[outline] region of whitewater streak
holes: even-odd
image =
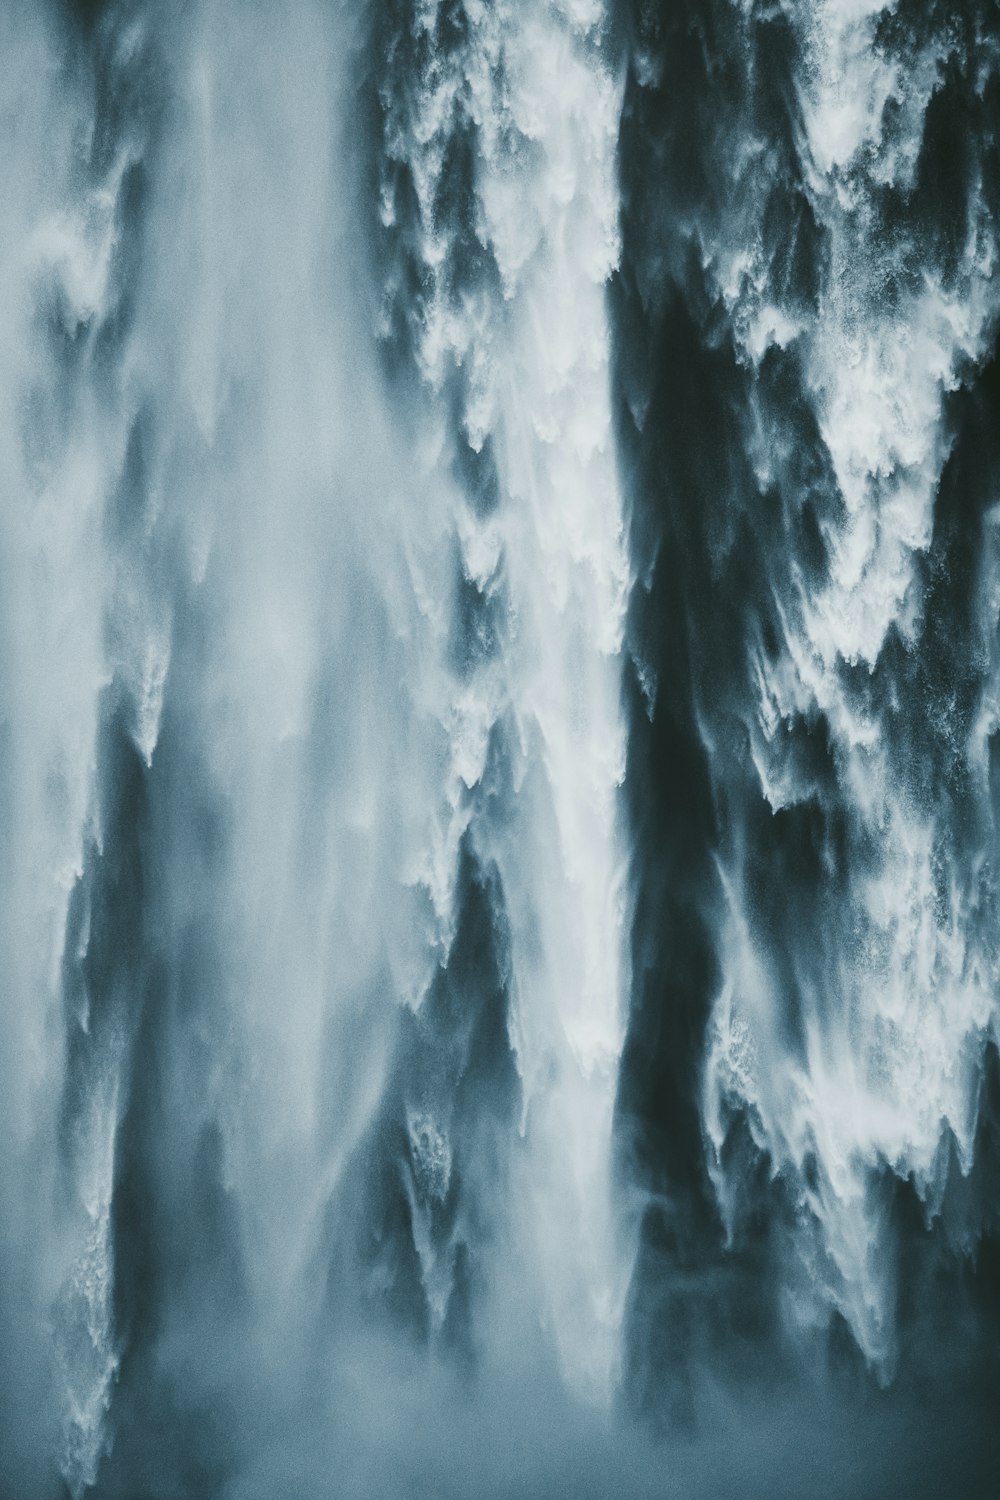
[[[858,825],[851,837],[870,852],[853,862],[844,892],[822,891],[821,903],[846,902],[852,942],[823,953],[819,973],[807,951],[793,955],[798,1035],[790,1048],[783,1018],[783,983],[764,944],[753,939],[739,854],[722,875],[728,907],[723,986],[714,1012],[706,1069],[705,1105],[713,1168],[724,1212],[731,1223],[733,1190],[721,1165],[727,1110],[737,1098],[747,1107],[753,1133],[778,1170],[795,1177],[797,1251],[807,1275],[791,1277],[796,1317],[823,1321],[835,1307],[885,1379],[896,1363],[895,1281],[888,1226],[874,1177],[879,1162],[912,1181],[932,1216],[940,1212],[952,1139],[963,1174],[971,1171],[985,1046],[998,1032],[996,943],[983,907],[996,908],[980,855],[969,866],[942,853],[953,835],[928,792],[926,776],[900,767],[898,736],[882,701],[858,688],[860,672],[873,675],[891,633],[907,651],[918,650],[925,618],[918,559],[932,547],[936,497],[950,446],[944,401],[992,347],[1000,305],[996,284],[1000,248],[988,201],[975,189],[954,234],[955,253],[910,274],[920,230],[885,235],[880,192],[915,192],[928,110],[957,42],[932,30],[903,65],[876,32],[892,9],[878,0],[823,0],[807,13],[787,12],[802,60],[797,96],[804,195],[826,238],[829,268],[811,316],[774,285],[759,248],[722,248],[717,272],[742,359],[757,370],[769,348],[796,345],[840,507],[819,522],[829,564],[819,588],[793,560],[791,590],[777,602],[777,643],[754,642],[750,650],[757,702],[747,732],[763,794],[774,814],[815,797],[817,790],[790,753],[789,726],[819,719],[827,726],[835,777]],[[967,756],[984,829],[989,818],[988,747],[995,723],[985,703],[963,733],[956,723],[942,725],[952,756]],[[753,455],[761,490],[773,482],[774,448],[765,441]],[[837,855],[823,851],[831,888]]]
[[[1000,1170],[999,785],[1000,44],[992,0],[893,0],[352,0],[28,0],[0,14],[0,1497],[534,1494],[887,1494],[989,1482],[979,1417],[1000,1394],[994,1301]]]
[[[491,753],[512,790],[498,814],[484,800],[466,798],[465,819],[479,860],[496,870],[511,934],[510,1033],[523,1088],[514,1196],[543,1290],[542,1316],[550,1320],[569,1380],[596,1393],[608,1393],[625,1286],[610,1213],[611,1119],[624,1023],[624,864],[616,792],[625,772],[619,660],[629,576],[611,442],[609,338],[603,289],[618,254],[614,165],[619,103],[615,72],[602,54],[603,7],[578,0],[574,5],[468,5],[462,31],[442,46],[448,7],[426,2],[415,9],[411,35],[394,35],[389,58],[409,43],[421,64],[411,107],[393,72],[383,87],[388,167],[382,190],[383,221],[392,229],[405,213],[397,168],[404,164],[416,198],[415,237],[421,287],[415,339],[417,364],[437,402],[450,380],[458,379],[457,411],[439,443],[464,448],[496,489],[484,500],[482,484],[462,501],[455,520],[464,580],[492,621],[456,692],[449,735],[458,781],[469,794],[482,783]],[[469,151],[466,212],[479,254],[471,267],[462,264],[462,230],[443,203],[463,136]]]

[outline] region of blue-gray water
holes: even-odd
[[[279,1500],[283,1497],[991,1497],[1000,1489],[1000,375],[1000,14],[989,0],[89,0],[9,0],[0,24],[0,1500]]]

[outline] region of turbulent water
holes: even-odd
[[[995,0],[423,0],[8,0],[0,25],[0,1500],[274,1500],[283,1496],[994,1496],[1000,1486],[1000,18]]]

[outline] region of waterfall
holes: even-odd
[[[435,1495],[994,1494],[1000,1151],[997,738],[1000,727],[1000,378],[1000,26],[991,0],[475,0],[27,0],[0,15],[0,361],[0,928],[4,955],[0,1061],[0,1492],[25,1500],[114,1496]]]
[[[432,448],[470,478],[457,497],[453,532],[476,635],[455,694],[458,722],[451,731],[470,805],[463,818],[479,863],[494,870],[510,931],[508,1028],[522,1088],[515,1174],[516,1239],[539,1270],[542,1318],[549,1319],[568,1377],[582,1388],[607,1389],[625,1284],[610,1213],[610,1144],[616,1071],[624,1024],[624,853],[616,793],[625,772],[619,662],[629,575],[612,444],[609,337],[603,290],[618,254],[615,166],[619,87],[599,5],[470,6],[459,26],[444,5],[419,5],[387,49],[394,68],[382,87],[386,145],[381,201],[386,229],[407,234],[421,291],[412,318],[414,363],[427,389],[428,422],[445,407]],[[403,81],[412,59],[420,85],[409,94]],[[451,202],[460,169],[469,202]]]

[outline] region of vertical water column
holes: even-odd
[[[92,69],[51,18],[27,6],[4,20],[2,84],[6,371],[0,441],[5,490],[0,524],[5,604],[3,623],[3,925],[5,958],[4,1051],[12,1072],[2,1091],[6,1105],[4,1191],[16,1208],[2,1276],[20,1302],[23,1327],[11,1332],[11,1348],[19,1342],[33,1409],[22,1416],[22,1430],[34,1447],[33,1465],[58,1464],[73,1496],[93,1480],[105,1436],[104,1423],[118,1361],[112,1323],[113,1269],[111,1207],[127,1028],[98,986],[79,983],[91,939],[92,899],[104,850],[102,727],[114,663],[109,660],[106,622],[117,582],[106,544],[111,500],[124,455],[126,431],[121,412],[118,334],[123,320],[122,245],[133,148],[126,122],[119,137],[101,128]],[[109,60],[107,84],[122,58]]]
[[[796,1313],[808,1323],[838,1309],[874,1368],[887,1377],[895,1359],[895,1275],[880,1175],[885,1167],[912,1182],[933,1213],[944,1186],[951,1138],[964,1172],[971,1166],[982,1050],[995,1016],[996,956],[987,928],[997,900],[981,848],[970,852],[966,829],[988,841],[991,818],[984,786],[969,796],[969,761],[980,755],[955,676],[938,683],[935,643],[951,560],[937,513],[951,442],[949,401],[987,353],[996,327],[996,234],[976,152],[976,113],[997,52],[985,35],[899,18],[877,0],[820,0],[787,13],[786,31],[795,61],[799,190],[823,236],[824,272],[812,309],[794,305],[739,214],[721,251],[719,291],[732,320],[741,359],[762,390],[764,361],[795,363],[820,442],[828,489],[816,520],[826,571],[818,587],[805,557],[792,558],[792,588],[776,601],[778,643],[750,651],[758,701],[749,741],[762,792],[775,815],[812,806],[846,832],[846,847],[827,834],[816,897],[824,928],[814,948],[790,932],[781,956],[755,933],[755,899],[746,870],[730,869],[726,883],[732,918],[724,943],[726,975],[706,1071],[708,1132],[721,1161],[726,1098],[744,1097],[755,1137],[794,1184],[797,1223],[790,1279]],[[763,397],[753,448],[759,486],[785,485],[783,439]],[[797,731],[807,723],[828,735],[832,789],[820,790],[794,753]],[[960,184],[947,195],[935,175],[940,151],[952,152]],[[794,1022],[782,990],[781,969],[794,976]],[[957,149],[951,112],[962,119],[968,160]],[[804,502],[790,487],[784,500],[792,516]],[[733,1187],[717,1171],[724,1204]]]
[[[365,1308],[344,1243],[375,1237],[348,1166],[381,1104],[403,1005],[419,1005],[435,968],[448,897],[434,886],[431,823],[442,800],[438,684],[451,613],[441,498],[415,484],[374,370],[351,150],[355,16],[317,3],[230,5],[203,0],[179,21],[153,6],[143,13],[168,97],[147,206],[147,253],[135,279],[128,358],[138,405],[133,505],[149,537],[140,610],[125,634],[139,645],[146,614],[167,600],[168,663],[150,749],[145,928],[157,989],[132,1070],[128,1131],[118,1173],[119,1304],[136,1325],[134,1359],[120,1389],[124,1428],[114,1463],[144,1462],[142,1435],[126,1415],[150,1401],[197,1403],[201,1376],[234,1404],[283,1399],[324,1346],[331,1307]],[[187,1369],[193,1346],[210,1327],[221,1351],[217,1366]]]
[[[504,652],[516,794],[510,825],[484,835],[498,863],[514,933],[511,1032],[524,1087],[524,1151],[516,1177],[538,1259],[546,1307],[565,1371],[574,1386],[599,1395],[613,1375],[624,1280],[609,1197],[612,1112],[624,1023],[624,866],[617,793],[625,770],[619,662],[628,579],[610,424],[608,331],[604,286],[618,255],[615,162],[619,91],[600,50],[603,10],[594,4],[521,11],[505,42],[509,89],[503,126],[515,133],[526,164],[509,161],[500,120],[484,127],[483,214],[501,276],[505,302],[505,346],[497,361],[495,442],[504,502],[499,518],[512,627]]]
[[[521,1138],[514,1144],[510,1212],[515,1261],[495,1270],[499,1304],[528,1296],[552,1340],[570,1386],[589,1395],[607,1394],[613,1375],[625,1279],[611,1209],[611,1127],[625,1006],[624,865],[618,798],[625,765],[619,658],[629,579],[611,433],[606,285],[618,255],[616,151],[620,94],[602,6],[593,3],[520,5],[417,6],[396,43],[395,67],[383,91],[390,164],[405,163],[416,200],[420,298],[414,322],[418,367],[441,413],[458,412],[452,435],[435,425],[445,462],[456,446],[468,494],[454,517],[463,570],[489,626],[456,697],[470,835],[481,866],[496,869],[510,933],[509,1030],[522,1087]],[[387,227],[400,223],[404,199],[390,173],[382,208]],[[402,71],[409,56],[419,65],[417,87]]]
[[[9,491],[0,521],[4,569],[2,864],[9,979],[3,1011],[11,1066],[0,1182],[24,1213],[2,1246],[12,1342],[22,1346],[31,1406],[26,1464],[59,1467],[74,1497],[93,1483],[122,1409],[127,1414],[111,1463],[143,1462],[144,1424],[129,1414],[198,1399],[200,1370],[217,1398],[242,1403],[256,1380],[277,1392],[315,1353],[327,1279],[321,1264],[322,1218],[348,1156],[378,1107],[401,1000],[417,1004],[432,974],[449,903],[435,882],[428,813],[441,802],[439,679],[451,611],[439,501],[415,489],[383,404],[359,311],[365,304],[342,126],[352,18],[317,4],[232,8],[204,0],[179,23],[156,6],[105,6],[87,31],[57,39],[32,15],[7,23],[2,105],[5,154],[8,391],[0,416],[0,454]],[[80,57],[80,79],[60,71],[66,55]],[[201,1361],[206,1337],[220,1350],[217,1363]],[[39,1399],[54,1386],[56,1415]]]

